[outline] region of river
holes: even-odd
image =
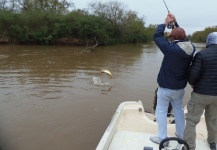
[[[154,96],[154,92],[157,86],[156,80],[163,56],[155,44],[124,44],[114,46],[98,47],[92,52],[83,52],[84,47],[58,46],[36,46],[6,45],[0,46],[0,144],[1,150],[94,150],[110,122],[113,115],[119,104],[124,101],[134,101],[141,100],[146,111],[152,111],[152,105]],[[192,90],[189,85],[186,88],[184,104],[188,102]],[[108,69],[112,74],[114,78],[110,78],[107,74],[101,72],[102,69]],[[206,45],[198,43],[194,43],[199,51]]]

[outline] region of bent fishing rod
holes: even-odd
[[[169,22],[167,26],[168,29],[170,29],[174,27],[173,23],[171,22]],[[164,3],[167,9],[168,13],[170,13],[170,12],[165,1],[163,0]]]

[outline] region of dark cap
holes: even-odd
[[[170,36],[172,40],[185,40],[186,36],[185,31],[183,28],[177,27],[178,28],[174,28],[172,31]]]

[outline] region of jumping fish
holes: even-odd
[[[103,69],[102,68],[101,73],[105,73],[109,75],[111,79],[112,77],[112,75],[110,71],[105,69]]]

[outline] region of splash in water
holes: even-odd
[[[102,86],[107,85],[111,86],[111,83],[108,81],[102,81],[101,78],[93,76],[92,79],[95,85],[99,85]]]

